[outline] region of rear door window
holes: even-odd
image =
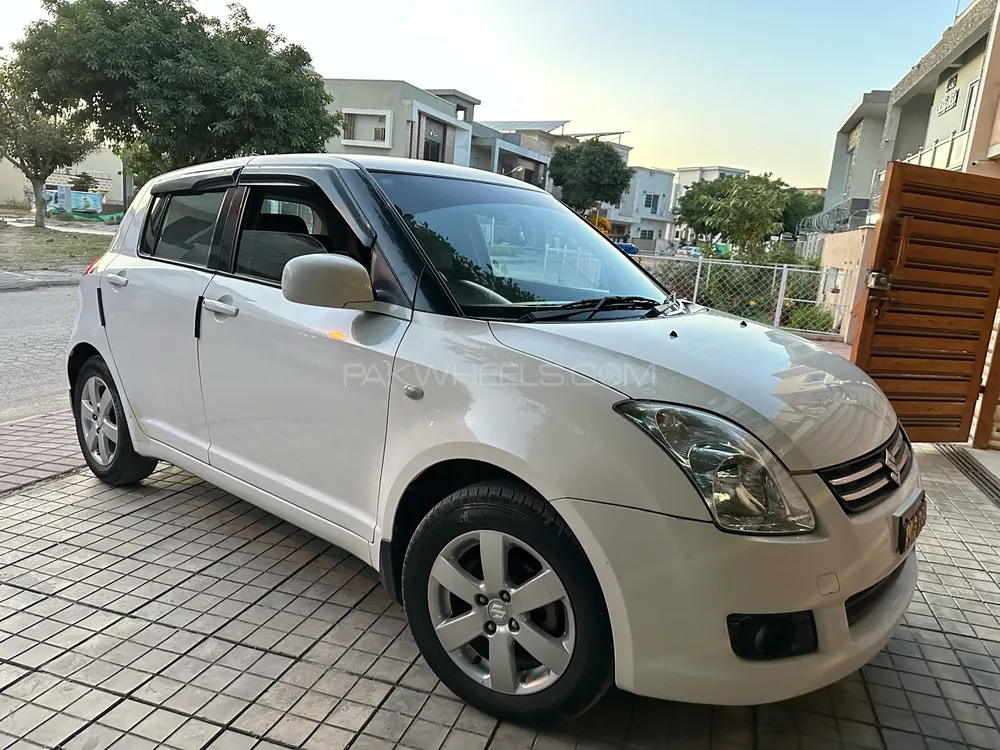
[[[210,192],[197,194],[175,194],[157,201],[167,200],[165,208],[160,218],[160,206],[154,206],[149,227],[154,233],[155,241],[147,250],[153,258],[202,267],[208,266],[213,237],[226,192]],[[153,223],[158,222],[159,228]]]

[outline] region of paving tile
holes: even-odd
[[[108,489],[81,472],[0,496],[0,704],[0,738],[77,750],[172,748],[377,750],[397,745],[415,750],[472,750],[510,748],[604,750],[663,746],[710,750],[864,748],[1000,748],[1000,511],[934,450],[918,446],[932,513],[917,550],[922,562],[918,590],[905,621],[885,649],[862,670],[831,687],[788,702],[753,709],[685,706],[635,698],[614,690],[585,716],[555,730],[539,732],[498,722],[456,700],[421,659],[398,606],[389,602],[370,569],[321,541],[165,464],[138,489]],[[34,464],[19,469],[43,474],[54,469]],[[6,455],[0,426],[0,459]]]

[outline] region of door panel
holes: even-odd
[[[237,278],[217,276],[205,292],[205,301],[216,300],[237,309],[237,313],[203,311],[199,343],[202,390],[211,435],[210,464],[370,540],[374,529],[381,466],[385,442],[389,391],[393,357],[408,323],[375,313],[301,305],[287,301],[277,287]]]
[[[873,377],[892,402],[910,438],[916,441],[963,441],[968,439],[978,398],[1000,287],[1000,180],[979,176],[892,162],[884,182],[878,223],[874,233],[871,270],[890,274],[890,289],[869,289],[862,307],[851,359]]]
[[[119,375],[120,387],[138,421],[138,426],[146,435],[203,461],[208,461],[208,432],[201,396],[194,323],[197,302],[212,278],[211,272],[161,262],[147,258],[118,254],[102,274],[101,285],[109,345]]]

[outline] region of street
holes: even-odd
[[[0,404],[0,423],[56,411],[68,411],[67,383],[64,362],[65,352],[76,310],[76,287],[58,287],[0,294]]]

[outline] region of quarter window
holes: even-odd
[[[177,194],[169,197],[162,223],[155,243],[150,250],[152,257],[196,266],[207,267],[213,238],[225,192],[213,192],[198,194]],[[157,217],[159,205],[155,205],[152,213],[151,224],[156,231],[152,221]]]

